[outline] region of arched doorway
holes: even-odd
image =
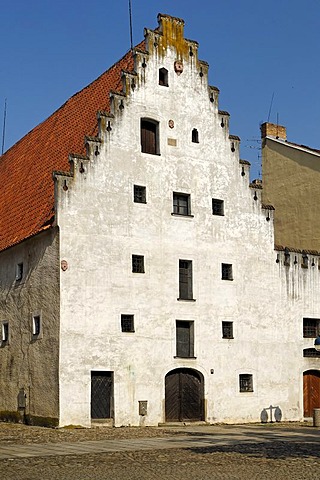
[[[204,382],[203,375],[199,372],[195,370],[186,368],[180,368],[169,372],[165,378],[165,416],[167,422],[178,421],[200,421],[204,420]]]
[[[314,370],[309,370],[303,373],[303,394],[304,416],[307,417],[313,417],[313,410],[316,408],[320,408],[320,371]]]

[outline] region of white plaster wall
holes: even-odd
[[[238,150],[231,152],[228,127],[222,128],[217,103],[210,103],[206,76],[200,77],[195,56],[189,62],[184,58],[184,72],[179,76],[174,72],[175,50],[168,48],[165,56],[151,55],[144,70],[137,64],[138,86],[124,101],[124,110],[119,112],[116,101],[111,133],[103,132],[100,155],[92,157],[83,175],[76,168],[74,179],[68,179],[69,190],[65,193],[58,182],[58,222],[60,229],[60,258],[68,261],[68,270],[61,273],[60,398],[60,424],[90,425],[90,376],[92,370],[114,371],[114,395],[115,425],[154,425],[165,420],[164,403],[164,381],[166,373],[177,367],[192,367],[203,374],[205,383],[206,417],[207,422],[236,422],[259,421],[261,410],[271,404],[280,406],[284,419],[297,420],[302,417],[302,373],[306,359],[302,358],[302,316],[313,315],[320,317],[318,269],[287,268],[276,262],[272,221],[266,221],[267,212],[261,209],[260,195],[256,202],[247,175],[242,177]],[[195,321],[195,359],[175,358],[175,323],[177,319]],[[142,154],[140,144],[140,120],[144,116],[160,122],[160,155]],[[195,302],[178,301],[178,259],[193,260],[193,287]],[[173,190],[191,194],[191,217],[171,216]],[[253,373],[254,393],[239,393],[239,373]],[[135,314],[135,333],[121,333],[120,313]],[[131,269],[131,254],[145,255],[145,274],[132,274]],[[147,189],[147,204],[133,203],[133,184],[145,185]],[[222,217],[211,215],[211,198],[224,199],[226,214]],[[222,320],[234,321],[234,340],[221,339]],[[233,264],[233,281],[221,281],[222,262]],[[158,70],[161,66],[169,70],[169,87],[158,86]],[[148,400],[148,415],[142,419],[138,411],[138,400]],[[199,145],[190,142],[193,127],[199,130]],[[177,147],[168,145],[168,138],[176,139]],[[174,120],[174,129],[167,126],[170,119]]]

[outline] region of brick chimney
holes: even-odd
[[[261,137],[262,139],[268,136],[283,140],[286,140],[286,127],[279,125],[278,125],[271,123],[266,122],[262,124],[260,128],[261,132]]]

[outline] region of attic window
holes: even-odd
[[[156,155],[160,155],[159,148],[159,123],[153,120],[145,119],[141,119],[141,152]]]
[[[160,68],[162,69],[159,69],[159,85],[168,87],[168,70],[164,68]]]
[[[192,142],[195,143],[199,143],[199,137],[198,130],[194,128],[192,131]]]

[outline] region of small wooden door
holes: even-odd
[[[111,409],[113,386],[113,372],[91,372],[91,419],[102,419],[111,418]]]
[[[171,371],[167,374],[165,380],[165,407],[166,421],[200,421],[204,420],[204,384],[202,374],[194,370],[182,368]]]
[[[320,372],[315,370],[310,370],[303,373],[303,392],[304,414],[305,417],[313,417],[313,410],[316,408],[320,408]]]

